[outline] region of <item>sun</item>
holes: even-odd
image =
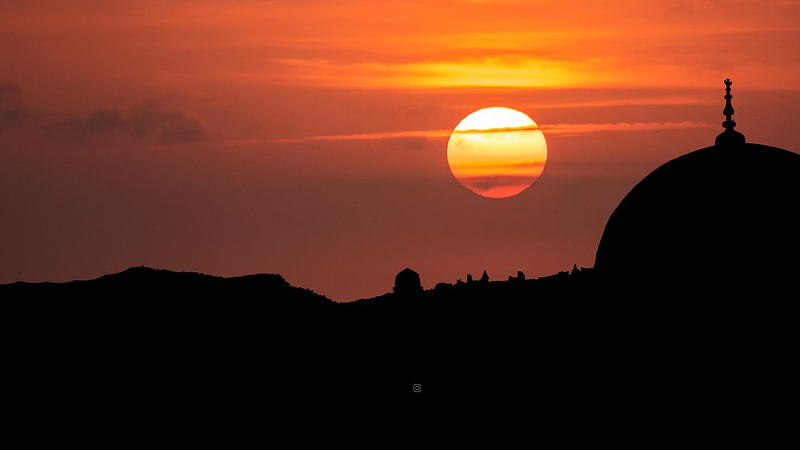
[[[542,173],[547,159],[547,148],[544,136],[534,121],[524,113],[513,109],[502,107],[491,107],[478,110],[465,117],[456,127],[449,139],[447,150],[447,157],[451,172],[460,183],[473,192],[484,197],[493,198],[507,198],[521,193],[537,180]]]

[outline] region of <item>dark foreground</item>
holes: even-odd
[[[69,415],[85,409],[113,414],[201,415],[268,407],[278,401],[353,399],[366,395],[377,401],[397,393],[414,401],[435,396],[508,402],[554,418],[586,413],[600,420],[646,421],[669,417],[687,422],[779,423],[789,418],[775,412],[797,401],[797,330],[793,296],[755,289],[626,289],[607,283],[591,270],[541,279],[448,286],[415,294],[387,296],[338,305],[310,291],[292,287],[277,275],[260,275],[227,279],[203,275],[136,268],[92,281],[57,284],[17,284],[0,286],[8,396],[27,414],[46,412]]]

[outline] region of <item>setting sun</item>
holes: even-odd
[[[536,181],[543,171],[547,156],[547,148],[543,134],[533,120],[524,113],[509,108],[499,107],[492,107],[479,110],[469,115],[460,122],[453,132],[448,143],[447,154],[449,166],[454,177],[466,187],[477,194],[490,198],[506,198],[519,194]]]

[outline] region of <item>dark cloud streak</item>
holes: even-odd
[[[205,132],[198,120],[181,111],[165,109],[158,100],[148,100],[125,111],[118,109],[96,109],[88,115],[73,117],[48,127],[47,135],[52,138],[75,142],[86,142],[99,137],[117,135],[127,136],[146,141],[155,141],[165,144],[181,144],[197,142],[203,139]]]
[[[22,111],[21,88],[16,84],[0,84],[0,129],[4,129],[9,128],[20,123],[22,116]]]

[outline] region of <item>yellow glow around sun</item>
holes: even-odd
[[[546,143],[543,134],[532,119],[523,113],[509,108],[493,107],[479,110],[465,117],[454,130],[448,143],[447,156],[451,172],[465,187],[482,196],[492,198],[504,198],[519,194],[536,181],[543,171],[547,157]]]

